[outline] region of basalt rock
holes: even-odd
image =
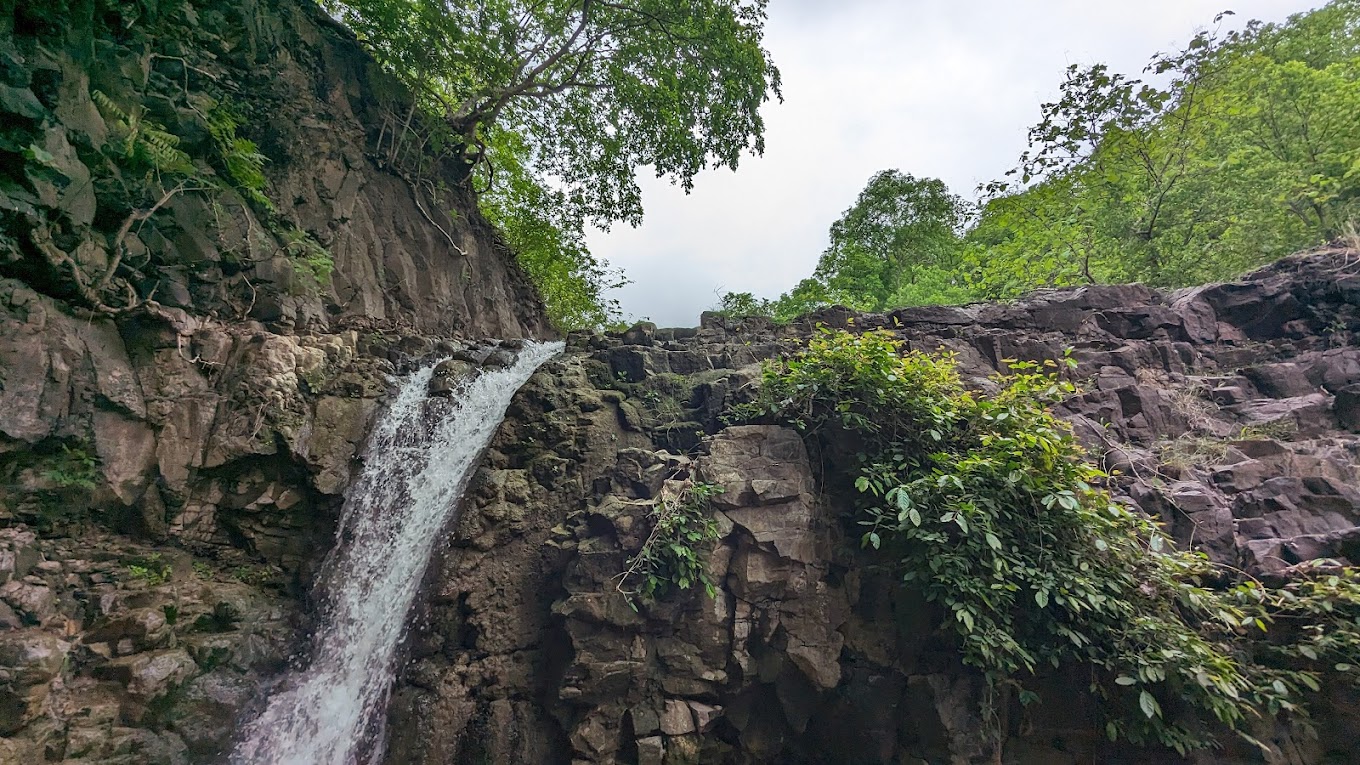
[[[726,426],[723,411],[751,397],[761,360],[794,350],[820,325],[890,330],[916,349],[953,351],[967,383],[985,391],[1009,359],[1055,360],[1072,347],[1082,391],[1059,408],[1095,458],[1117,471],[1115,493],[1163,522],[1176,543],[1267,579],[1307,561],[1360,563],[1360,441],[1349,418],[1360,373],[1360,326],[1352,253],[1329,252],[1289,259],[1234,283],[1166,293],[1140,287],[1096,287],[1046,291],[1014,304],[908,309],[872,316],[830,308],[790,326],[705,314],[698,330],[640,327],[615,335],[574,334],[566,357],[544,368],[516,398],[436,567],[414,623],[408,664],[389,711],[389,763],[543,762],[548,763],[992,763],[991,735],[976,711],[984,687],[935,628],[941,616],[854,544],[859,531],[834,479],[839,449],[778,427]],[[1037,681],[1044,705],[1010,711],[1005,762],[1349,763],[1360,726],[1352,714],[1354,692],[1337,686],[1319,706],[1316,739],[1284,727],[1260,730],[1270,754],[1236,745],[1192,756],[1107,742],[1082,677],[1060,673]],[[649,601],[630,600],[619,578],[648,537],[657,503],[688,479],[720,485],[710,504],[720,536],[702,551],[716,590],[711,597],[698,588]]]
[[[286,665],[302,624],[297,603],[266,581],[279,576],[265,567],[231,566],[88,529],[77,539],[46,539],[20,528],[0,529],[0,560],[26,562],[0,573],[0,578],[20,576],[5,583],[6,601],[17,603],[26,621],[0,630],[0,752],[5,762],[73,761],[86,762],[139,762],[175,765],[210,761],[220,755],[233,737],[237,715],[264,692],[270,679]],[[14,585],[22,585],[30,595],[14,595]]]

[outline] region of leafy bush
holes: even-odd
[[[706,572],[707,554],[703,546],[717,539],[718,527],[708,508],[709,498],[722,490],[720,486],[699,482],[687,481],[667,485],[679,487],[662,493],[652,512],[653,528],[642,548],[618,578],[617,588],[636,609],[635,597],[650,600],[678,591],[688,590],[695,585],[702,585],[709,597],[716,596],[716,586]]]
[[[296,274],[300,277],[309,277],[318,285],[328,284],[334,267],[334,260],[332,254],[306,231],[295,227],[280,232],[284,251],[287,255]]]
[[[758,400],[736,412],[739,416],[787,422],[810,436],[852,435],[858,447],[853,478],[865,546],[892,556],[904,584],[917,589],[942,611],[943,628],[958,642],[963,662],[982,671],[990,687],[989,699],[1015,692],[1025,704],[1038,699],[1023,683],[1041,669],[1079,663],[1090,667],[1091,691],[1104,702],[1107,735],[1137,743],[1156,742],[1183,752],[1213,743],[1213,720],[1248,738],[1253,722],[1281,711],[1303,713],[1304,693],[1317,690],[1323,668],[1355,674],[1360,634],[1360,579],[1348,568],[1272,590],[1252,580],[1210,586],[1228,579],[1201,555],[1174,550],[1157,525],[1101,488],[1107,476],[1088,462],[1068,427],[1048,407],[1076,390],[1060,373],[1074,361],[1011,362],[1011,373],[995,377],[999,392],[984,396],[964,389],[950,354],[908,352],[887,332],[854,333],[822,330],[803,352],[781,363],[767,364]]]
[[[237,130],[244,122],[229,105],[212,103],[205,119],[218,158],[230,177],[245,196],[268,212],[275,212],[275,206],[266,193],[267,178],[264,174],[264,165],[268,161],[254,142],[237,135]]]

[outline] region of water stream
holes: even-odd
[[[503,419],[512,396],[540,365],[561,351],[561,343],[528,343],[512,367],[482,372],[447,398],[429,398],[426,393],[434,364],[409,376],[368,440],[362,473],[347,494],[336,544],[323,568],[326,602],[307,668],[293,675],[269,701],[264,712],[245,728],[230,761],[234,765],[354,765],[367,736],[379,728],[395,673],[394,658],[409,611],[441,532],[449,524],[476,463]]]

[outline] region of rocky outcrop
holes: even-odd
[[[728,427],[720,416],[729,405],[746,399],[759,373],[754,363],[795,347],[819,325],[891,330],[917,349],[954,351],[970,384],[985,389],[1009,359],[1055,359],[1071,346],[1084,390],[1062,408],[1096,458],[1117,472],[1116,491],[1165,523],[1180,544],[1265,578],[1306,562],[1360,564],[1359,439],[1351,412],[1360,373],[1360,276],[1353,252],[1329,252],[1282,261],[1237,283],[1164,293],[1138,287],[1092,287],[1040,293],[1016,304],[914,309],[865,316],[834,308],[789,327],[706,315],[700,329],[636,328],[620,335],[573,335],[569,355],[542,370],[521,393],[478,476],[413,629],[409,661],[389,714],[389,763],[555,762],[566,763],[963,763],[992,761],[988,728],[976,717],[981,687],[934,628],[938,616],[852,544],[858,535],[834,469],[837,450],[777,427]],[[1080,677],[1040,678],[1043,705],[1010,711],[1006,762],[1348,763],[1358,730],[1352,690],[1328,688],[1313,739],[1284,728],[1262,730],[1272,754],[1234,747],[1191,757],[1109,744]],[[720,531],[706,556],[715,596],[695,590],[631,607],[617,580],[648,536],[657,500],[690,479],[722,485],[711,506]]]
[[[7,762],[65,761],[167,765],[212,761],[231,740],[239,710],[261,694],[267,680],[285,667],[296,639],[297,607],[293,600],[261,589],[269,570],[250,566],[228,568],[207,560],[97,532],[84,533],[79,540],[42,539],[29,530],[0,528],[0,760]]]
[[[228,6],[187,0],[138,8],[101,1],[66,7],[13,3],[0,7],[0,211],[0,523],[22,522],[53,530],[90,520],[206,554],[272,564],[304,580],[331,539],[334,513],[395,362],[462,347],[451,339],[550,333],[539,299],[476,206],[457,158],[427,152],[407,94],[380,70],[352,36],[308,0],[265,0]],[[241,168],[257,162],[258,180]]]

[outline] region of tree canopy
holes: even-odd
[[[497,222],[546,214],[561,235],[560,241],[537,251],[539,261],[558,253],[552,269],[536,269],[540,280],[556,272],[566,280],[539,284],[551,306],[557,293],[592,300],[571,285],[585,285],[596,294],[607,285],[584,252],[581,233],[587,222],[603,227],[621,221],[636,225],[643,215],[635,171],[644,166],[689,188],[696,173],[708,167],[736,167],[743,152],[763,152],[761,105],[779,91],[780,76],[762,45],[767,0],[482,0],[454,3],[443,0],[327,0],[328,9],[353,29],[386,67],[407,83],[428,123],[448,131],[447,142],[486,170],[485,187],[537,185],[541,192],[503,191],[483,197]],[[558,307],[556,319],[570,323],[590,313]],[[532,197],[539,210],[514,209]]]
[[[1043,105],[1041,121],[1030,131],[1030,147],[1007,180],[987,185],[980,220],[969,236],[970,273],[981,297],[1003,297],[1039,285],[1136,280],[1163,287],[1228,278],[1287,254],[1341,236],[1354,217],[1357,177],[1351,168],[1360,156],[1360,61],[1355,44],[1360,2],[1339,0],[1313,13],[1298,15],[1281,25],[1248,24],[1244,30],[1224,35],[1209,31],[1196,35],[1183,51],[1154,57],[1140,79],[1115,73],[1102,65],[1069,68],[1058,100]]]

